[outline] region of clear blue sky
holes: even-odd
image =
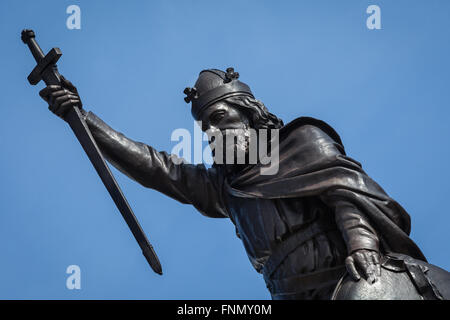
[[[26,78],[34,65],[32,57],[19,38],[22,28],[33,28],[43,49],[47,51],[55,45],[63,51],[59,70],[77,86],[86,109],[94,111],[113,127],[160,150],[171,150],[175,143],[170,141],[170,133],[177,128],[194,129],[190,111],[183,99],[182,89],[193,84],[200,70],[233,66],[268,108],[287,122],[299,116],[311,116],[327,121],[340,133],[349,155],[363,163],[364,168],[387,192],[407,209],[412,219],[412,236],[432,263],[450,270],[449,240],[450,150],[450,89],[450,1],[413,1],[273,1],[28,1],[0,1],[1,79],[0,156],[0,298],[17,299],[142,299],[269,299],[264,281],[252,268],[230,221],[205,218],[189,206],[180,204],[155,191],[143,188],[113,169],[115,175],[161,260],[165,274],[161,277],[151,271],[127,227],[74,136],[65,123],[50,113],[37,93],[44,85],[30,86]],[[80,265],[82,274],[82,290],[66,290],[66,267],[72,264]],[[372,3],[381,7],[382,30],[366,29],[366,9]],[[81,7],[81,30],[68,30],[66,8],[73,3]]]

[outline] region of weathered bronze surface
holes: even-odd
[[[230,218],[255,270],[263,275],[273,299],[448,299],[449,273],[427,263],[422,252],[409,236],[411,226],[409,214],[365,173],[358,162],[347,156],[341,139],[334,129],[323,121],[306,117],[295,119],[286,125],[255,98],[249,86],[239,80],[239,75],[232,67],[225,71],[214,69],[202,70],[194,87],[185,89],[186,102],[191,103],[194,118],[202,121],[202,129],[224,132],[228,130],[279,129],[279,171],[273,175],[261,175],[262,164],[215,164],[208,169],[202,164],[181,163],[175,156],[160,152],[148,145],[133,141],[110,127],[92,112],[80,111],[103,155],[119,170],[145,187],[155,189],[183,203],[192,205],[205,216],[215,218]],[[75,88],[63,81],[60,87],[49,86],[39,93],[50,105],[50,110],[67,121],[67,115],[80,99]],[[236,142],[236,148],[248,151],[248,144]]]

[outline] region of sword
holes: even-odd
[[[158,258],[121,190],[102,155],[78,107],[76,106],[67,112],[65,118],[87,155],[127,224],[139,245],[148,263],[155,272],[162,275],[162,268]],[[35,39],[35,33],[31,30],[23,30],[21,34],[22,41],[27,44],[37,64],[28,77],[29,84],[35,85],[42,79],[47,85],[61,85],[61,76],[57,69],[56,63],[62,55],[60,48],[53,48],[45,56]]]

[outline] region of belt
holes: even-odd
[[[277,268],[286,258],[290,253],[296,249],[301,245],[307,241],[319,235],[332,231],[337,231],[337,226],[330,223],[327,223],[315,221],[301,229],[295,233],[289,236],[281,242],[273,249],[271,255],[266,262],[263,267],[262,272],[266,281],[270,278],[273,273]]]
[[[344,265],[328,268],[305,274],[301,274],[281,279],[272,279],[271,276],[280,265],[287,257],[291,253],[301,245],[307,241],[317,236],[333,231],[338,231],[336,225],[331,223],[327,223],[319,220],[312,223],[299,230],[282,241],[278,246],[274,248],[273,252],[264,265],[262,272],[268,288],[273,296],[277,295],[299,293],[307,290],[316,289],[332,285],[336,285],[340,278],[345,274],[346,270]]]
[[[291,295],[296,294],[310,290],[315,290],[331,286],[336,286],[341,277],[345,274],[346,270],[344,264],[339,266],[325,269],[301,275],[298,275],[281,279],[269,279],[267,286],[271,293],[273,298],[277,299],[284,295]]]

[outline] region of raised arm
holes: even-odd
[[[228,217],[221,198],[222,180],[214,168],[206,169],[204,165],[196,165],[180,163],[175,156],[171,156],[164,152],[159,152],[144,143],[133,141],[110,127],[94,114],[81,109],[87,123],[99,147],[106,159],[122,172],[145,187],[151,188],[161,192],[174,199],[186,204],[191,204],[204,215],[211,217]],[[81,101],[75,87],[68,81],[64,79],[64,86],[49,86],[40,92],[41,97],[49,103],[49,109],[63,119],[66,112],[73,104],[80,105]]]
[[[114,130],[90,111],[85,117],[87,123],[96,141],[105,157],[119,170],[142,185],[159,191],[174,199],[186,204],[192,204],[206,216],[215,217],[226,217],[227,215],[221,200],[221,180],[215,169],[206,169],[204,165],[196,165],[181,163],[177,157],[163,152],[159,152],[150,146],[140,142],[136,142],[128,138],[121,133]]]

